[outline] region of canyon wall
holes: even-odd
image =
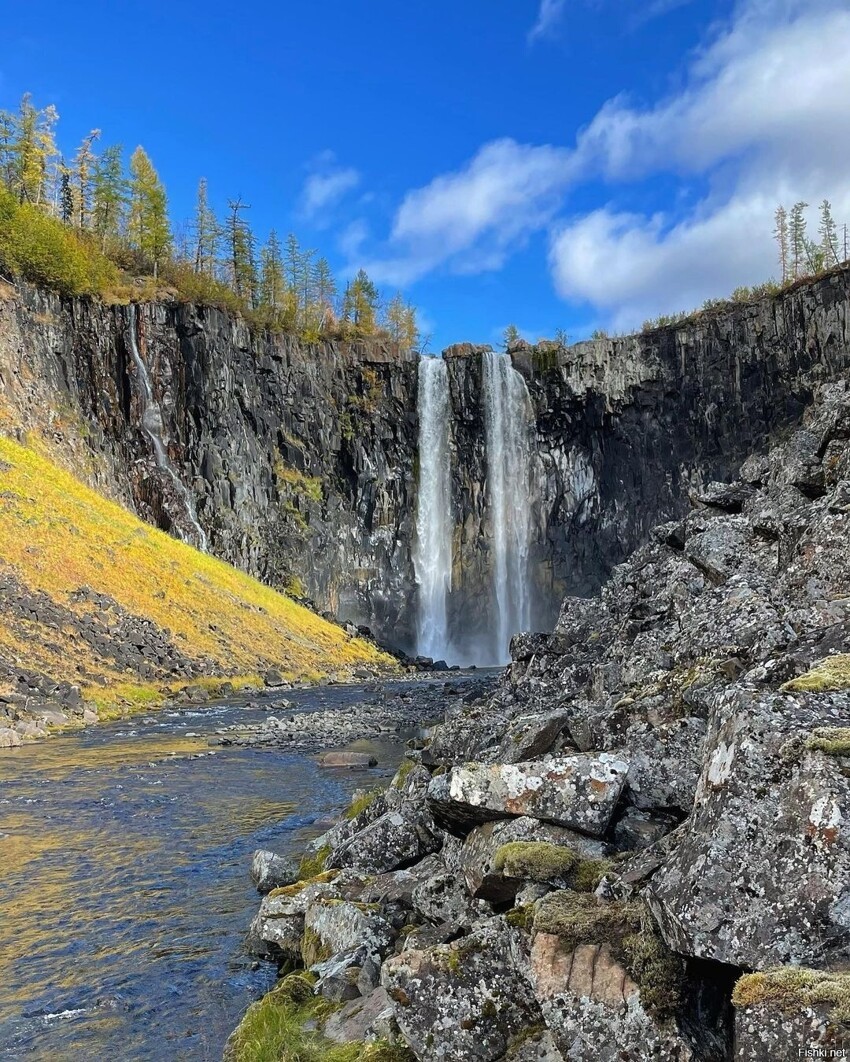
[[[161,414],[162,434],[173,470],[190,491],[212,552],[274,584],[289,586],[346,621],[369,625],[384,641],[411,651],[415,643],[416,586],[411,558],[417,479],[417,357],[380,342],[305,344],[291,337],[252,334],[242,320],[213,309],[162,301],[138,306],[136,335]],[[533,627],[551,628],[564,593],[587,594],[645,538],[651,525],[684,512],[689,492],[708,480],[731,476],[742,459],[799,419],[816,383],[850,365],[850,271],[841,270],[776,297],[708,312],[671,328],[568,346],[519,344],[510,351],[514,366],[526,380],[536,420],[530,577],[534,590]],[[25,288],[0,297],[0,414],[8,430],[35,430],[87,480],[158,525],[191,538],[192,528],[172,478],[158,466],[141,422],[144,395],[128,342],[131,317],[128,307],[61,298]],[[490,621],[493,605],[481,348],[462,344],[446,351],[450,392],[454,563],[449,625],[458,642],[472,648]]]

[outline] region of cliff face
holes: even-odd
[[[161,416],[165,448],[174,472],[190,491],[212,552],[275,584],[303,585],[306,594],[344,620],[366,624],[387,641],[409,650],[414,642],[416,594],[411,556],[417,463],[417,359],[379,343],[303,345],[290,337],[253,336],[242,322],[214,309],[163,303],[138,306],[135,333]],[[643,540],[653,524],[684,512],[689,492],[712,479],[728,477],[746,454],[764,447],[770,436],[798,420],[816,385],[850,364],[850,272],[839,272],[775,298],[706,315],[674,327],[622,339],[512,350],[513,364],[526,380],[535,416],[530,577],[534,590],[533,626],[551,628],[564,593],[589,594]],[[96,487],[130,505],[146,519],[192,538],[192,526],[172,475],[158,465],[143,424],[144,390],[130,347],[131,309],[22,291],[0,301],[0,392],[11,422],[41,429]],[[472,641],[492,613],[492,533],[488,512],[481,348],[462,346],[448,350],[455,543],[450,626]]]

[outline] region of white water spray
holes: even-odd
[[[152,446],[157,466],[169,476],[184,506],[188,520],[195,534],[197,546],[206,553],[208,547],[208,538],[199,522],[193,498],[173,467],[168,455],[161,409],[154,396],[151,380],[138,348],[136,305],[131,303],[128,307],[128,335],[130,352],[134,362],[140,384],[141,410],[141,421],[142,427]]]
[[[452,534],[450,461],[449,444],[449,396],[447,367],[442,358],[420,357],[418,373],[419,462],[419,483],[417,492],[413,562],[418,589],[417,653],[436,659],[450,656],[448,626],[448,600],[452,579]]]
[[[490,352],[483,356],[483,382],[487,452],[487,486],[493,541],[493,582],[497,613],[493,627],[493,659],[499,663],[509,662],[510,639],[516,633],[531,629],[531,605],[528,582],[528,562],[532,529],[531,448],[530,433],[533,417],[531,402],[523,377],[513,367],[509,355]]]

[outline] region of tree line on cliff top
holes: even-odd
[[[300,244],[294,233],[281,240],[273,229],[261,244],[248,221],[248,205],[240,199],[228,200],[227,211],[219,215],[212,205],[206,179],[200,179],[193,219],[176,230],[169,216],[167,191],[146,151],[139,145],[126,161],[121,145],[100,146],[101,131],[92,129],[69,159],[56,141],[57,109],[51,105],[39,110],[26,93],[17,112],[0,110],[0,272],[25,278],[67,294],[98,294],[122,301],[129,297],[154,297],[165,288],[172,288],[182,300],[211,304],[242,313],[255,326],[291,332],[313,342],[324,336],[348,338],[381,334],[408,350],[421,345],[416,309],[399,293],[385,299],[363,269],[341,287],[326,258]]]

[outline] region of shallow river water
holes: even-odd
[[[310,756],[265,749],[210,748],[207,742],[217,726],[259,720],[264,713],[233,704],[163,713],[62,735],[43,742],[0,752],[0,1059],[105,1062],[219,1060],[226,1040],[248,1003],[268,986],[275,972],[266,964],[255,970],[243,947],[244,933],[259,904],[248,875],[251,854],[258,846],[295,854],[319,830],[316,821],[346,804],[353,789],[391,775],[403,752],[400,742],[367,743],[381,761],[376,771],[322,770]],[[303,711],[349,701],[361,692],[355,687],[286,692]]]

